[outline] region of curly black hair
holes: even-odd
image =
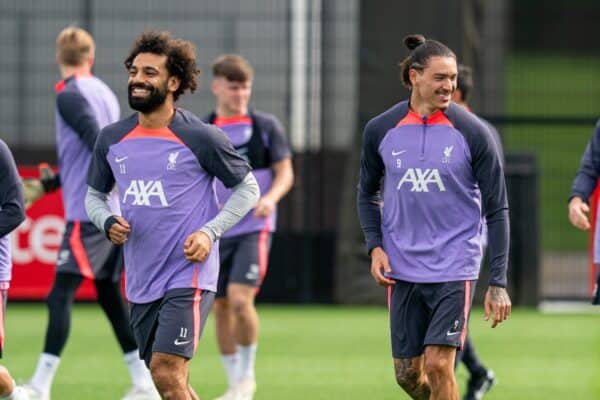
[[[130,69],[136,56],[141,53],[149,53],[167,56],[166,67],[170,76],[177,76],[181,82],[178,89],[172,94],[175,101],[187,90],[194,92],[198,85],[198,79],[200,71],[196,63],[196,51],[195,47],[191,42],[181,39],[173,37],[169,32],[149,30],[144,32],[137,37],[131,50],[124,63],[126,68]]]

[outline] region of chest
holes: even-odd
[[[385,167],[385,174],[388,179],[392,179],[399,189],[407,185],[414,192],[418,187],[424,190],[431,184],[441,190],[456,181],[467,183],[473,180],[470,152],[464,138],[459,132],[442,127],[421,125],[401,128],[395,128],[389,131],[382,141],[378,150]]]

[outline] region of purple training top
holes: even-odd
[[[279,123],[272,123],[273,129],[262,129],[259,133],[269,161],[268,168],[253,168],[253,173],[259,185],[261,196],[267,193],[271,188],[273,177],[272,164],[292,156]],[[235,149],[244,157],[247,153],[247,148],[253,134],[253,125],[260,129],[263,124],[253,124],[251,116],[237,116],[233,117],[216,117],[213,123],[225,132]],[[241,221],[223,235],[224,238],[232,237],[266,230],[272,232],[276,230],[277,208],[269,217],[263,218],[255,217],[253,208]],[[231,197],[231,190],[225,187],[221,181],[215,180],[215,187],[220,207]],[[271,114],[260,113],[261,119],[275,119]]]
[[[250,171],[250,167],[233,148],[225,135],[216,127],[205,124],[188,111],[177,109],[168,128],[148,130],[138,126],[138,113],[103,129],[96,144],[88,176],[88,185],[103,193],[109,192],[115,183],[118,188],[122,215],[131,224],[131,232],[124,246],[127,296],[132,303],[147,303],[161,298],[167,290],[177,288],[198,288],[215,291],[219,267],[218,243],[214,243],[208,258],[203,263],[191,263],[184,256],[184,242],[190,234],[200,229],[218,213],[218,206],[212,182],[216,176],[229,188],[239,184]]]
[[[389,276],[403,281],[428,283],[478,279],[482,255],[482,215],[488,225],[491,276],[490,285],[505,286],[508,249],[508,208],[503,171],[497,146],[491,132],[475,115],[453,103],[444,112],[439,111],[427,117],[421,116],[412,111],[407,102],[402,102],[370,121],[365,128],[358,193],[358,210],[369,251],[376,247],[382,247],[388,255],[392,270]],[[383,199],[383,209],[378,205]]]
[[[89,221],[85,208],[84,201],[87,190],[84,171],[88,170],[94,144],[98,134],[103,127],[117,121],[120,113],[119,106],[116,96],[106,84],[94,76],[83,76],[75,75],[57,83],[56,88],[57,95],[56,102],[56,136],[62,193],[65,211],[65,217],[67,221],[79,220],[84,221]]]

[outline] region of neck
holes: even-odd
[[[232,110],[221,105],[217,105],[216,110],[216,115],[220,117],[229,117],[240,116],[244,116],[248,114],[248,107],[242,107],[239,111],[239,112],[236,110]]]
[[[425,102],[413,91],[411,95],[410,104],[411,108],[421,116],[428,116],[434,113],[439,110],[439,109]]]
[[[158,129],[163,128],[168,126],[172,119],[174,115],[175,111],[173,104],[173,102],[166,99],[164,103],[160,107],[149,113],[144,113],[138,112],[138,117],[139,125],[147,129]]]
[[[65,79],[77,74],[78,75],[87,76],[91,75],[91,68],[89,65],[71,66],[62,66],[62,65],[59,67],[62,79]]]

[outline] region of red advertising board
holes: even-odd
[[[9,291],[9,299],[14,300],[44,300],[47,296],[54,279],[55,264],[64,229],[64,212],[61,194],[60,190],[54,193],[45,195],[32,205],[26,212],[28,218],[12,234],[11,240],[13,265],[11,285]],[[96,298],[95,288],[91,280],[86,279],[77,292],[76,299],[81,300],[92,300]],[[19,172],[22,177],[38,177],[38,170],[36,166],[19,166]]]

